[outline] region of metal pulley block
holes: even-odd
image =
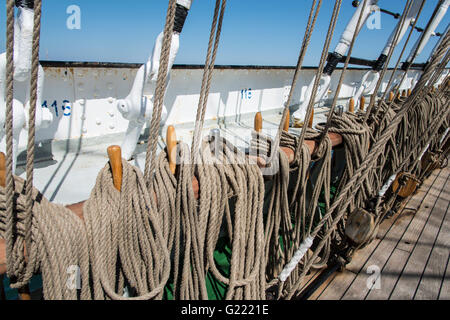
[[[366,210],[361,208],[357,208],[349,215],[346,222],[345,230],[345,234],[349,240],[350,239],[353,244],[360,245],[370,242],[375,238],[378,229],[378,225],[375,225],[375,215]]]

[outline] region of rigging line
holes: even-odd
[[[327,175],[326,171],[329,170],[329,163],[330,159],[331,145],[327,145],[329,149],[325,153],[325,158],[321,167],[318,179],[322,183],[317,183],[313,192],[313,199],[316,199],[310,202],[308,206],[303,209],[311,215],[307,231],[303,228],[303,236],[304,242],[299,247],[295,254],[290,258],[288,263],[284,267],[277,280],[283,284],[295,269],[296,265],[302,258],[312,243],[311,231],[316,211],[316,203],[322,187],[325,188],[325,192],[328,192],[326,187],[329,183],[326,179]],[[322,54],[321,66],[319,66],[316,76],[316,80],[320,79],[319,74],[323,72],[323,65],[325,62],[325,55],[328,51],[339,12],[340,3],[336,2],[335,9],[333,13],[332,21],[330,23],[329,30]],[[301,147],[303,144],[303,140],[301,135],[296,151],[300,150],[304,153],[304,149]],[[302,134],[306,136],[308,129],[304,127],[302,130]],[[363,12],[362,10],[358,21],[358,26],[359,26]],[[282,286],[279,286],[279,295],[281,294]],[[304,162],[304,169],[309,165]],[[295,291],[298,286],[296,286],[290,291]],[[311,98],[314,99],[315,92]],[[364,0],[364,5],[368,2]],[[356,32],[353,37],[356,38]],[[309,122],[306,119],[304,123]]]
[[[384,66],[374,91],[376,93],[379,89],[388,67],[390,61],[396,46],[396,44],[400,36],[402,27],[405,21],[407,16],[409,13],[414,1],[410,0],[406,4],[403,13],[393,40],[392,45],[389,50]],[[364,123],[367,123],[369,116],[371,113],[375,103],[375,95],[372,95],[370,102],[363,120]]]
[[[424,143],[419,153],[423,154],[426,150],[446,118],[450,114],[448,109],[440,116],[438,116],[433,119],[434,125],[430,125],[427,129],[421,136],[418,142],[413,145],[420,145],[426,136],[428,139],[426,143]],[[406,156],[405,154],[403,161],[393,171],[393,175],[398,175],[403,169],[408,162],[411,157],[416,149],[412,148]],[[442,63],[435,69],[439,70],[433,74],[428,82],[435,83],[440,77],[435,75],[441,73],[445,67],[446,63]],[[436,104],[441,104],[441,100],[445,94],[445,88],[438,93],[434,96]],[[383,220],[386,215],[387,215],[389,210],[385,210],[383,214],[377,216],[376,223]],[[423,95],[427,95],[430,94],[431,88],[426,86],[423,90]],[[420,160],[420,157],[417,157],[413,163],[408,166],[415,167]],[[450,52],[447,52],[446,56],[444,57],[442,61],[449,61],[450,57]],[[379,196],[377,200],[377,208],[378,208],[383,198]],[[397,195],[400,189],[396,191],[396,195]],[[361,245],[356,248],[357,250]],[[439,121],[435,121],[439,119]]]
[[[6,185],[6,218],[7,216],[5,233],[6,247],[6,256],[10,258],[7,261],[7,274],[10,278],[14,276],[15,270],[15,262],[13,258],[13,249],[15,240],[14,233],[14,212],[13,205],[14,190],[13,167],[13,104],[14,60],[14,0],[7,0],[7,8],[6,47],[6,123],[5,127],[6,131],[6,171],[5,175]]]
[[[414,30],[414,26],[415,26],[419,18],[425,3],[424,1],[421,6],[417,14],[409,33],[401,52],[394,69],[392,71],[391,76],[387,85],[387,88],[391,88],[390,87],[394,78],[394,76],[400,65],[401,60]],[[408,65],[404,73],[400,82],[401,84],[406,76],[409,70],[411,65]],[[382,95],[380,100],[383,101],[385,100],[387,93],[387,89]],[[380,108],[374,109],[374,117],[376,117],[380,110]],[[400,87],[397,87],[394,93],[394,98],[400,90]],[[391,105],[395,99],[389,102],[387,110],[391,109]],[[417,56],[417,48],[411,62],[413,62]],[[382,119],[383,121],[387,113],[385,113]],[[429,23],[432,21],[430,19]],[[371,100],[372,102],[372,97]]]
[[[311,101],[315,102],[314,101],[318,88],[318,83],[321,81],[319,76],[323,71],[328,51],[331,41],[332,36],[334,32],[337,20],[342,2],[342,0],[336,0],[333,11],[331,20],[329,26],[326,39],[319,66],[316,73],[316,78],[310,100],[310,103],[307,110],[307,116],[304,121],[305,125],[308,122],[311,115],[313,103],[311,105]],[[281,139],[282,127],[285,121],[287,114],[287,108],[290,107],[286,104],[277,134],[276,138],[274,140],[274,145],[272,150],[277,150]],[[298,145],[300,146],[303,144],[307,130],[302,129]],[[273,159],[279,154],[277,152],[273,152],[268,159],[268,163],[272,163]],[[301,151],[301,147],[295,150],[295,158],[298,158]],[[319,11],[316,11],[316,19]],[[290,90],[293,90],[292,86]]]
[[[289,95],[284,107],[278,130],[277,134],[274,140],[274,150],[276,150],[280,143],[281,135],[286,118],[293,95],[294,90],[295,90],[300,72],[302,70],[303,62],[308,47],[310,43],[311,36],[314,30],[317,18],[322,4],[322,0],[320,0],[316,7],[316,0],[314,0],[310,10],[307,26],[303,40],[297,64],[290,90]]]
[[[446,109],[448,110],[444,110],[443,114],[434,118],[434,120],[440,120],[435,122],[434,126],[429,126],[425,132],[421,136],[421,137],[417,143],[415,144],[420,146],[425,137],[429,139],[424,143],[424,147],[421,148],[419,153],[425,152],[428,147],[428,145],[432,140],[434,136],[442,125],[446,118],[450,113],[450,109]],[[412,148],[407,156],[406,155],[402,163],[394,170],[392,175],[398,175],[403,169],[408,162],[410,158],[416,150]],[[384,210],[384,213],[376,216],[375,224],[377,224],[381,221],[383,221],[385,217],[389,212],[389,210]],[[415,167],[420,160],[418,157],[410,167]],[[377,204],[377,208],[381,202],[382,197],[378,197]],[[354,248],[357,250],[365,244],[363,243]],[[396,192],[397,196],[400,188]],[[371,237],[375,230],[375,228],[372,232]],[[447,62],[448,60],[448,54],[447,56]]]
[[[154,171],[156,165],[155,163],[157,146],[158,134],[165,94],[165,86],[168,76],[168,72],[167,72],[172,39],[174,22],[175,22],[176,4],[176,0],[169,0],[164,31],[164,37],[162,46],[156,87],[154,97],[154,107],[150,127],[150,138],[148,143],[146,156],[144,176],[145,176],[147,182],[151,181],[151,177]]]
[[[352,51],[361,26],[362,17],[363,17],[364,10],[361,10],[358,20],[357,24],[356,31],[353,35],[348,51],[344,66],[341,72],[340,78],[338,84],[327,119],[327,123],[324,129],[321,134],[317,148],[319,150],[328,133],[332,120],[334,116],[334,110],[336,106],[338,98],[349,63],[351,56]],[[363,4],[362,4],[364,8],[368,0],[364,0]]]
[[[342,190],[340,195],[338,196],[317,225],[311,237],[314,238],[328,219],[339,205],[341,210],[334,219],[327,233],[322,238],[309,261],[303,270],[296,284],[300,285],[303,278],[311,266],[333,230],[337,225],[340,219],[344,214],[349,203],[349,194],[358,191],[362,182],[367,177],[364,173],[381,151],[383,146],[398,124],[413,105],[413,101],[408,100],[405,105],[396,115],[385,130],[381,136],[379,136],[361,165],[350,179]],[[449,44],[450,37],[446,37],[436,54],[424,72],[424,74],[417,85],[418,95],[420,97],[426,83],[434,69],[442,59]],[[288,299],[293,297],[294,291],[288,295]],[[342,202],[345,205],[341,206]]]
[[[315,97],[317,93],[321,77],[326,60],[329,49],[339,14],[342,2],[342,0],[336,0],[331,21],[329,27],[324,47],[322,53],[320,64],[318,69],[316,73],[316,77],[313,88],[306,114],[304,121],[305,125],[309,123],[315,103]],[[307,130],[304,126],[300,134],[299,141],[299,145],[302,145],[305,139],[306,134]],[[300,148],[297,148],[296,152],[296,157],[298,157],[300,152]]]
[[[28,142],[27,149],[25,193],[27,198],[26,207],[26,212],[25,229],[26,233],[25,238],[25,244],[27,248],[31,248],[31,230],[32,222],[33,200],[32,196],[33,188],[34,161],[35,155],[35,131],[36,109],[38,88],[39,68],[40,31],[41,31],[42,0],[34,0],[34,15],[33,36],[33,40],[30,90],[30,102],[28,130]],[[33,275],[33,270],[29,266],[22,282],[23,286],[30,280]]]
[[[191,163],[194,164],[197,158],[199,149],[200,147],[201,131],[203,127],[209,93],[211,84],[212,76],[214,69],[222,27],[223,19],[227,1],[225,0],[216,0],[216,4],[211,29],[206,60],[203,73],[202,83],[199,100],[197,111],[195,127],[191,147]],[[213,46],[213,40],[214,42],[214,49]],[[220,7],[220,13],[218,12]]]

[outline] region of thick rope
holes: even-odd
[[[397,43],[400,36],[402,27],[411,8],[413,4],[413,0],[409,0],[406,4],[400,20],[398,24],[398,28],[396,32],[393,40],[393,44],[390,48],[382,71],[381,71],[379,79],[375,87],[374,91],[376,94],[379,90],[387,70],[394,51],[397,46],[393,45]],[[372,114],[375,103],[376,95],[372,95],[367,110],[364,120],[366,123],[368,120],[370,115]],[[411,33],[414,28],[411,28],[410,33],[408,37],[408,42],[410,38]],[[418,13],[419,15],[424,5],[423,2],[422,5]],[[405,43],[402,53],[403,54],[407,43]],[[417,21],[417,18],[414,22],[414,26]],[[394,74],[396,69],[391,72]],[[400,55],[399,60],[401,59],[402,55]],[[399,66],[398,62],[396,68]]]
[[[150,181],[155,168],[157,145],[158,138],[165,93],[166,91],[166,85],[168,74],[167,70],[168,66],[171,46],[176,9],[176,0],[169,0],[164,31],[164,35],[160,58],[160,62],[154,98],[154,106],[151,123],[150,124],[149,140],[147,148],[144,175],[147,181]]]
[[[341,192],[327,211],[323,218],[316,227],[312,233],[312,237],[318,234],[321,228],[339,205],[341,210],[336,216],[330,227],[331,231],[335,228],[344,214],[346,209],[350,202],[349,199],[350,194],[354,194],[365,178],[363,172],[369,169],[382,151],[385,144],[395,130],[398,124],[413,105],[412,101],[410,98],[405,105],[396,115],[388,127],[372,146],[370,151],[361,165],[355,172]],[[433,72],[433,69],[437,67],[440,63],[446,52],[450,41],[450,36],[447,35],[445,39],[441,44],[435,55],[430,63],[426,68],[421,78],[413,91],[413,93],[420,97],[421,92],[424,88],[426,82]],[[316,250],[321,250],[327,240],[331,236],[331,232],[329,232],[320,242]],[[302,272],[298,285],[300,285],[305,274],[312,264],[310,260]],[[286,296],[289,300],[296,292],[292,291]],[[317,257],[318,252],[314,251],[313,258]]]
[[[312,34],[314,30],[318,15],[322,4],[322,0],[319,1],[316,7],[316,0],[314,0],[311,7],[309,15],[308,21],[299,55],[295,72],[293,78],[288,98],[284,106],[278,129],[277,134],[275,138],[275,150],[279,146],[280,140],[282,135],[284,123],[286,122],[287,115],[298,80],[303,65],[303,61],[307,51],[310,41]]]
[[[180,164],[177,169],[177,177],[171,175],[165,153],[160,154],[154,188],[158,199],[167,199],[169,204],[164,213],[168,216],[164,234],[170,234],[168,245],[173,257],[173,267],[170,288],[175,299],[208,299],[205,280],[209,273],[226,287],[225,299],[263,299],[265,293],[264,270],[265,262],[263,252],[264,248],[262,211],[263,205],[263,179],[258,167],[250,164],[244,155],[224,139],[217,140],[205,140],[202,145],[200,161],[195,166],[189,165],[190,157],[188,146],[182,143],[178,144]],[[219,243],[227,241],[231,249],[229,276],[225,276],[216,265],[214,254]],[[194,197],[192,183],[192,170],[198,178],[200,192],[198,201]],[[164,198],[164,193],[169,196]]]
[[[39,61],[40,37],[42,0],[35,0],[34,5],[34,15],[33,38],[31,69],[30,92],[30,107],[29,112],[28,135],[27,155],[26,166],[26,191],[27,203],[26,207],[27,213],[27,219],[25,222],[25,229],[26,231],[25,244],[28,248],[31,244],[31,212],[33,207],[32,198],[33,179],[35,151],[35,132],[36,110],[38,83]],[[21,284],[26,285],[33,275],[32,270],[28,269],[23,278]],[[20,283],[15,284],[20,286]]]
[[[201,138],[201,131],[203,127],[209,93],[218,49],[226,5],[226,0],[216,0],[216,2],[209,40],[205,64],[203,74],[199,100],[192,142],[191,145],[191,163],[195,163],[199,150]]]
[[[6,184],[6,206],[7,210],[6,215],[7,219],[6,224],[5,241],[6,239],[6,254],[8,258],[7,265],[7,275],[14,282],[17,277],[15,270],[16,259],[13,255],[13,250],[16,240],[14,235],[15,231],[14,216],[14,189],[13,166],[13,99],[14,67],[14,0],[7,0],[7,7],[6,48],[6,118],[6,172],[5,176]]]
[[[147,188],[145,180],[138,169],[123,161],[123,177],[122,192],[117,191],[113,184],[112,175],[109,164],[100,172],[90,198],[85,204],[83,209],[85,225],[74,213],[60,205],[52,204],[33,188],[33,208],[31,217],[27,217],[26,209],[27,197],[25,193],[25,181],[15,176],[15,205],[14,210],[17,217],[16,241],[13,247],[13,254],[25,260],[24,246],[25,236],[25,221],[31,218],[31,245],[27,247],[27,267],[34,273],[41,272],[43,279],[43,291],[45,299],[142,299],[162,298],[163,290],[169,277],[170,267],[170,259],[157,214],[154,196]],[[7,215],[5,205],[5,189],[0,187],[0,237],[4,237],[7,224]],[[132,298],[122,297],[125,286],[131,289]],[[71,278],[71,270],[75,270],[74,279]]]

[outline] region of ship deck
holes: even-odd
[[[383,221],[375,240],[367,246],[356,252],[351,262],[343,272],[336,272],[313,293],[309,299],[315,300],[450,300],[450,268],[449,264],[450,242],[450,167],[448,167],[433,172],[414,196],[407,201],[402,209],[390,218]]]
[[[366,247],[356,252],[351,262],[344,271],[335,273],[313,293],[309,299],[326,300],[352,299],[356,300],[373,299],[450,299],[450,269],[449,264],[450,242],[450,214],[448,216],[450,200],[450,167],[447,167],[433,172],[414,196],[410,198],[396,214],[382,222],[376,239]],[[121,136],[107,137],[99,141],[86,141],[77,149],[73,150],[72,146],[63,152],[53,148],[51,158],[37,162],[35,174],[35,186],[51,201],[62,204],[71,204],[88,199],[98,173],[108,160],[106,150],[109,145],[120,144]],[[207,135],[211,129],[219,128],[222,136],[233,141],[239,148],[247,148],[253,125],[253,117],[244,117],[240,119],[234,119],[224,123],[206,123],[202,134]],[[263,131],[271,136],[278,125],[281,115],[277,113],[263,114]],[[178,139],[190,144],[192,137],[192,126],[175,126]],[[130,163],[144,169],[146,143],[144,142],[137,147],[137,156]],[[368,282],[376,277],[367,270],[379,270],[379,286],[368,286]],[[324,121],[327,110],[325,108],[316,114],[314,123]],[[304,288],[314,280],[319,273],[317,269],[309,276]],[[164,137],[160,135],[159,150],[165,146]],[[19,174],[25,178],[23,167],[18,166]],[[289,129],[295,131],[300,129]]]

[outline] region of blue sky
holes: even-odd
[[[41,60],[122,62],[145,62],[151,52],[155,38],[163,28],[168,0],[43,0],[43,13],[41,43]],[[312,0],[228,0],[217,64],[246,65],[295,65],[305,28]],[[215,0],[194,0],[181,37],[180,50],[175,63],[182,64],[204,64],[206,49]],[[352,56],[369,59],[376,59],[398,20],[382,13],[380,30],[369,30],[365,26],[358,39]],[[313,66],[318,64],[330,19],[334,1],[324,0],[313,37],[303,65]],[[335,47],[343,30],[354,12],[351,0],[343,0],[342,6],[331,49]],[[78,5],[81,10],[81,30],[68,30],[65,24],[69,16],[65,11],[69,5]],[[5,0],[1,0],[0,8],[0,52],[5,51],[5,37],[6,11]],[[379,4],[382,8],[401,13],[406,0],[380,0]],[[438,0],[427,0],[417,26],[424,27]],[[433,38],[416,61],[421,62],[427,59],[437,39]],[[436,31],[443,31],[450,20],[448,13]],[[408,48],[412,47],[419,34],[415,32]]]

